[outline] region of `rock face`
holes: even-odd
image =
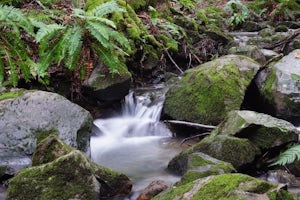
[[[228,115],[227,119],[218,126],[218,128],[213,131],[212,135],[232,135],[236,137],[242,138],[246,138],[251,141],[254,145],[258,147],[262,150],[269,149],[278,146],[285,145],[289,143],[298,141],[298,131],[294,125],[284,120],[278,119],[266,114],[259,113],[252,111],[248,111],[244,110],[242,111],[231,111]]]
[[[258,63],[248,57],[236,55],[228,55],[186,71],[186,73],[178,83],[167,92],[164,107],[164,113],[168,116],[174,119],[206,124],[216,125],[222,121],[226,116],[227,112],[232,110],[239,109],[243,101],[246,89],[260,67]]]
[[[99,65],[93,71],[91,75],[88,80],[84,83],[84,85],[87,91],[93,97],[99,100],[103,101],[107,101],[120,100],[125,97],[128,93],[130,88],[131,82],[131,75],[129,71],[120,75],[121,74],[103,74],[103,67],[105,66]]]
[[[274,110],[272,114],[276,116],[284,118],[300,116],[300,103],[299,105],[300,97],[300,89],[299,85],[300,81],[300,67],[299,69],[300,61],[299,57],[300,51],[298,48],[292,52],[273,65],[268,68],[271,68],[260,72],[256,80],[256,83],[262,95],[268,104],[272,106]]]
[[[81,152],[73,149],[55,136],[49,136],[40,143],[35,152],[33,160],[35,161],[36,166],[30,168],[26,168],[20,171],[15,177],[11,179],[9,186],[7,199],[58,199],[66,200],[69,199],[76,199],[81,200],[90,199],[111,198],[117,195],[128,195],[131,191],[132,183],[126,175],[116,172],[104,167],[99,166],[92,162]]]
[[[168,165],[168,170],[169,170],[174,173],[180,175],[184,175],[181,179],[180,184],[184,184],[200,178],[206,177],[210,175],[217,175],[221,174],[234,172],[236,171],[233,166],[229,163],[216,159],[206,154],[199,152],[191,153],[191,154],[184,152],[182,152],[171,160]]]
[[[9,163],[15,156],[19,159],[32,154],[36,145],[37,138],[42,137],[52,131],[56,131],[59,133],[59,137],[69,145],[85,152],[88,150],[89,146],[90,131],[92,126],[92,117],[89,112],[77,105],[72,103],[65,98],[57,94],[43,91],[26,91],[18,96],[13,98],[8,98],[0,101],[0,114],[1,118],[0,123],[0,165]]]
[[[217,199],[230,200],[236,199],[243,200],[254,200],[258,199],[265,200],[293,200],[294,198],[286,189],[283,184],[272,184],[268,182],[257,179],[246,175],[240,174],[222,174],[224,175],[211,176],[194,181],[178,187],[174,187],[159,195],[153,198],[155,200],[168,200],[172,199],[177,200],[181,199],[188,200],[196,199],[199,200],[213,200]]]

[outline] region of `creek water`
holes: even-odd
[[[93,124],[97,127],[91,140],[91,156],[93,161],[99,164],[124,173],[132,179],[133,183],[133,192],[132,196],[124,199],[136,199],[138,192],[147,186],[151,182],[158,179],[166,181],[166,183],[171,184],[179,180],[179,178],[168,173],[166,169],[168,162],[177,154],[182,150],[178,141],[172,138],[172,134],[163,123],[159,122],[164,99],[164,95],[166,90],[163,86],[155,86],[136,90],[128,94],[125,99],[123,104],[121,113],[117,116],[105,119],[96,119]]]

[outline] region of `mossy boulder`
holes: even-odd
[[[85,88],[90,95],[95,98],[102,101],[107,101],[120,100],[124,98],[128,93],[130,88],[131,82],[131,76],[130,72],[126,69],[126,71],[121,74],[111,74],[106,72],[108,72],[102,64],[100,64],[96,67],[95,67],[90,76],[84,83]]]
[[[168,165],[168,170],[179,175],[183,175],[179,184],[184,184],[200,178],[206,177],[211,175],[215,175],[234,172],[236,171],[233,166],[229,163],[219,160],[216,159],[206,154],[199,152],[192,153],[190,154],[186,152],[182,152],[171,160]]]
[[[39,199],[46,199],[61,200],[76,199],[80,200],[106,198],[111,198],[117,195],[125,195],[130,193],[132,185],[128,177],[125,175],[97,165],[91,161],[79,151],[74,150],[60,157],[51,162],[38,166],[27,168],[22,170],[14,177],[10,180],[7,197],[8,200]]]
[[[255,156],[260,154],[260,149],[253,144],[247,139],[243,138],[232,137],[227,135],[220,135],[213,137],[208,137],[204,139],[200,142],[194,145],[187,150],[186,151],[190,153],[193,152],[201,152],[209,155],[220,160],[230,163],[237,169],[253,162],[255,158]]]
[[[211,176],[194,181],[178,187],[174,187],[164,192],[153,198],[153,200],[168,200],[172,199],[199,200],[215,200],[219,199],[226,200],[237,200],[235,199],[244,200],[254,199],[273,200],[292,200],[296,199],[287,191],[285,185],[281,184],[274,184],[251,177],[247,175],[239,174],[222,174],[224,175]]]
[[[257,76],[256,83],[259,89],[261,94],[266,102],[273,108],[269,113],[281,118],[285,118],[300,117],[300,106],[299,102],[300,94],[300,86],[299,88],[300,80],[300,69],[299,67],[300,63],[300,59],[298,58],[300,53],[300,49],[297,49],[292,52],[280,60],[269,67],[270,68],[263,71]]]
[[[212,135],[218,135],[222,134],[226,135],[230,135],[241,138],[246,138],[252,142],[256,146],[263,150],[269,149],[275,147],[298,141],[298,131],[296,127],[292,124],[284,120],[278,119],[266,114],[259,113],[252,111],[243,110],[241,111],[231,111],[228,115],[227,119],[218,126],[212,133]]]
[[[186,71],[182,79],[169,90],[166,95],[166,99],[164,105],[164,114],[174,119],[206,124],[217,125],[224,119],[229,111],[239,109],[243,101],[246,90],[258,70],[260,66],[259,64],[250,58],[239,55],[228,55],[206,63],[195,68]]]

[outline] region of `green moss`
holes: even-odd
[[[57,136],[59,135],[59,131],[54,129],[50,130],[40,130],[36,131],[35,135],[36,141],[37,139],[37,144],[38,144],[43,140],[47,138],[48,136],[53,135]]]
[[[51,163],[36,167],[21,170],[18,175],[11,179],[10,184],[8,189],[8,193],[7,200],[17,199],[21,200],[32,199],[48,200],[49,199],[58,200],[62,200],[73,199],[76,197],[80,199],[94,199],[92,192],[93,188],[90,188],[93,183],[93,179],[88,179],[91,173],[91,172],[88,168],[79,166],[79,163],[84,163],[86,162],[85,158],[76,154],[76,158],[75,159],[70,156],[62,157],[55,162],[55,164]]]
[[[271,70],[265,82],[265,87],[264,85],[263,92],[264,96],[269,102],[269,103],[273,104],[273,95],[274,85],[275,87],[277,76],[276,78],[276,73],[275,68],[274,70],[272,66],[271,69]]]
[[[160,34],[159,37],[164,42],[164,46],[169,50],[174,51],[178,51],[178,42],[175,40],[170,36],[168,36]]]
[[[5,176],[6,171],[8,168],[8,166],[4,165],[0,165],[0,179],[4,174]]]
[[[141,10],[147,8],[149,6],[150,0],[142,0],[144,1],[138,0],[131,0],[127,3],[136,11]]]
[[[13,98],[16,98],[24,94],[25,92],[25,90],[21,89],[20,90],[12,91],[8,92],[0,93],[0,101]]]
[[[274,190],[270,192],[268,192],[268,196],[270,200],[296,200],[296,199],[292,194],[285,190],[280,190],[279,192],[275,190]]]
[[[191,181],[190,183],[180,186],[173,186],[167,193],[163,193],[163,195],[159,195],[154,197],[153,200],[167,200],[176,199],[180,199],[180,196],[181,198],[183,194],[189,191],[193,188],[193,184]]]

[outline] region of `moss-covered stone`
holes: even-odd
[[[187,152],[202,152],[220,160],[230,163],[236,168],[242,167],[243,165],[250,164],[255,158],[255,156],[260,154],[260,150],[247,139],[241,138],[232,137],[225,135],[219,135],[215,137],[208,137],[204,139],[187,150]]]
[[[294,198],[291,194],[286,191],[283,185],[277,185],[273,184],[251,177],[247,175],[239,174],[225,174],[221,175],[215,176],[210,176],[205,178],[194,181],[178,187],[174,187],[159,195],[154,198],[154,200],[167,200],[174,199],[197,200],[214,200],[218,199],[227,200],[233,200],[240,199],[238,200],[261,199],[270,199],[283,200],[282,196],[287,200],[294,200]]]
[[[57,135],[51,135],[46,138],[40,142],[38,144],[36,148],[32,157],[32,166],[35,166],[43,164],[54,161],[57,158],[67,154],[73,150],[72,148],[59,139]]]
[[[168,167],[169,170],[180,175],[183,175],[180,181],[176,185],[180,185],[185,184],[194,180],[212,175],[216,175],[221,174],[234,172],[236,171],[233,166],[229,163],[223,162],[225,161],[218,160],[200,152],[192,153],[190,154],[186,152],[183,152],[176,156],[169,162]]]
[[[298,131],[294,125],[284,120],[278,119],[268,115],[251,111],[242,110],[244,111],[231,111],[228,115],[227,119],[219,125],[219,127],[213,131],[212,135],[216,135],[220,134],[231,135],[242,138],[246,138],[250,140],[253,144],[263,150],[287,144],[291,142],[298,142]]]
[[[108,198],[116,195],[127,194],[131,191],[131,182],[125,175],[100,167],[93,163],[85,156],[80,152],[75,150],[58,158],[51,162],[42,165],[21,170],[15,177],[10,180],[7,198],[8,200],[39,199],[43,200],[44,199],[64,200],[71,199],[83,199],[81,200],[91,199]]]
[[[167,92],[164,107],[164,113],[174,119],[183,120],[200,123],[216,125],[224,119],[229,111],[239,109],[243,101],[245,92],[252,79],[256,73],[259,67],[257,63],[248,57],[235,55],[228,55],[204,64],[192,69],[186,71],[179,83],[174,86]]]

